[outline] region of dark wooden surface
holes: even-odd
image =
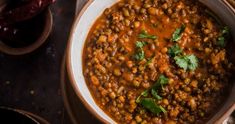
[[[69,124],[68,116],[65,111],[61,94],[60,81],[60,68],[69,34],[70,29],[75,15],[76,0],[57,0],[57,2],[50,7],[52,11],[54,19],[53,31],[45,44],[36,51],[28,55],[20,56],[11,56],[0,53],[0,106],[3,106],[20,109],[28,111],[38,115],[44,118],[53,124]],[[80,10],[86,1],[87,0],[79,0],[78,10]]]

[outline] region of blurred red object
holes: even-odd
[[[1,27],[13,24],[19,22],[27,20],[32,18],[37,15],[47,7],[51,4],[55,2],[56,0],[26,0],[21,0],[23,4],[21,6],[21,3],[18,7],[5,11],[4,9],[0,14],[0,25]]]

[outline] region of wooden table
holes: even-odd
[[[53,13],[54,21],[53,30],[47,42],[40,48],[34,52],[28,55],[20,56],[11,56],[0,53],[0,106],[3,106],[20,109],[28,111],[38,115],[44,118],[53,124],[68,124],[70,123],[67,115],[65,111],[61,94],[60,81],[60,69],[70,30],[74,18],[76,5],[76,0],[57,0],[57,2],[50,7]],[[78,0],[78,9],[79,11],[87,0]]]

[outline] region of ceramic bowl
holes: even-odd
[[[87,86],[83,75],[82,66],[82,56],[84,44],[86,40],[88,34],[93,24],[96,20],[103,12],[105,9],[110,7],[115,4],[119,0],[102,0],[102,2],[99,0],[89,0],[77,17],[72,28],[70,37],[68,45],[67,52],[66,64],[70,81],[74,91],[75,91],[76,95],[83,103],[88,110],[98,118],[101,122],[106,123],[117,123],[113,119],[108,116],[96,103],[93,98]],[[235,36],[235,24],[234,22],[235,18],[235,14],[231,6],[228,1],[210,0],[199,0],[207,6],[223,20],[225,24],[232,28],[232,35]],[[234,110],[235,106],[234,102],[235,94],[235,88],[232,81],[231,85],[232,89],[228,96],[225,96],[226,100],[222,106],[218,108],[217,112],[211,117],[208,123],[220,123]]]
[[[1,106],[0,109],[0,116],[1,114],[0,122],[7,123],[15,123],[16,121],[20,124],[49,124],[49,122],[48,122],[42,118],[29,112],[28,112],[21,110],[15,109],[4,107]]]
[[[37,37],[35,41],[32,41],[32,43],[26,46],[22,47],[13,47],[6,44],[2,41],[0,39],[0,51],[6,54],[13,55],[22,55],[30,53],[34,51],[40,47],[46,41],[49,36],[51,32],[53,23],[53,19],[51,11],[48,7],[45,11],[43,11],[42,15],[40,15],[44,24],[43,23],[42,31],[39,35],[39,37]],[[0,9],[1,11],[1,7],[0,5]],[[2,6],[4,6],[3,4]]]

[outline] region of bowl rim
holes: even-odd
[[[71,56],[71,52],[72,44],[73,34],[75,31],[76,27],[80,20],[83,14],[92,3],[95,0],[88,0],[82,8],[80,12],[76,15],[75,14],[75,19],[74,19],[72,27],[70,31],[68,42],[65,54],[66,55],[65,60],[65,64],[68,76],[69,82],[72,86],[73,89],[75,93],[81,101],[86,108],[87,109],[99,120],[103,123],[109,123],[109,121],[108,121],[99,114],[94,110],[93,109],[87,102],[83,97],[81,94],[81,93],[77,87],[76,82],[73,75],[72,70]],[[228,110],[215,120],[214,119],[215,123],[223,122],[224,119],[229,116],[230,113],[232,113],[232,110],[235,110],[235,103],[231,105],[229,110]],[[230,5],[226,2],[228,1],[223,0],[227,5],[235,13],[231,6],[231,3]],[[93,97],[92,99],[94,99]]]
[[[0,51],[6,54],[13,55],[22,55],[30,53],[36,50],[37,49],[46,41],[50,34],[52,30],[53,20],[52,13],[49,7],[42,13],[44,13],[45,19],[44,18],[45,22],[43,29],[44,28],[41,34],[37,39],[36,41],[29,45],[24,47],[15,48],[11,47],[0,40]]]
[[[65,52],[66,56],[66,66],[68,77],[72,86],[72,87],[74,90],[74,91],[81,101],[86,108],[87,109],[100,121],[103,123],[110,123],[99,114],[94,110],[91,107],[87,102],[82,96],[81,93],[77,87],[76,82],[73,75],[72,71],[71,54],[72,41],[73,37],[72,38],[73,32],[75,32],[76,27],[81,18],[81,17],[83,14],[87,9],[93,2],[95,0],[88,0],[82,8],[80,12],[76,16],[73,22],[73,23],[70,33],[67,46],[66,53]]]

